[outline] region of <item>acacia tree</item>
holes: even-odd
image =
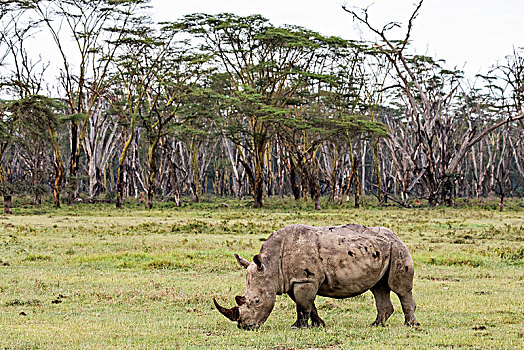
[[[288,127],[280,129],[296,136],[288,139],[286,146],[295,157],[294,162],[301,168],[300,172],[308,186],[317,209],[320,194],[319,181],[320,165],[319,161],[321,153],[327,168],[323,171],[329,179],[333,198],[341,201],[341,190],[346,179],[347,187],[354,184],[355,206],[359,206],[362,188],[359,162],[365,152],[361,152],[361,146],[366,138],[373,136],[377,138],[387,134],[383,124],[372,119],[366,115],[369,109],[364,100],[363,89],[365,82],[363,59],[366,49],[362,44],[343,40],[338,38],[328,38],[325,42],[312,68],[307,87],[297,95],[302,101],[295,107],[296,111],[291,118],[286,119],[283,124]],[[342,163],[348,158],[351,171],[347,179],[343,178],[347,172],[342,169]],[[319,153],[321,146],[324,152]]]
[[[54,159],[53,165],[54,169],[53,196],[54,207],[60,207],[60,196],[62,183],[64,176],[64,167],[57,133],[60,122],[59,115],[60,105],[55,101],[46,97],[37,95],[33,95],[23,99],[12,102],[9,107],[9,111],[14,116],[20,120],[20,127],[26,129],[23,133],[24,135],[43,140],[48,143],[53,151]],[[31,140],[26,141],[31,143]]]
[[[60,80],[67,104],[67,111],[70,121],[70,150],[69,181],[73,188],[68,197],[70,204],[76,195],[77,187],[77,181],[82,151],[82,141],[86,134],[92,113],[96,113],[96,103],[109,80],[105,78],[109,72],[109,66],[119,45],[115,45],[124,34],[132,16],[138,11],[143,0],[125,0],[121,1],[103,0],[65,0],[59,1],[37,0],[25,0],[26,4],[49,31],[56,48],[61,56]],[[73,48],[67,42],[72,39],[74,43]]]
[[[6,113],[7,111],[3,103],[0,107],[0,194],[2,194],[4,202],[4,214],[12,214],[12,198],[10,185],[5,171],[3,167],[3,162],[4,156],[13,138],[13,133],[16,121],[10,113]],[[4,61],[9,53],[9,47],[3,44],[8,42],[8,38],[11,36],[13,27],[10,25],[4,25],[0,33],[0,49],[2,50],[0,54],[0,66],[2,66]],[[9,2],[2,1],[0,4],[0,19],[3,19],[11,10]],[[2,88],[6,81],[1,81]]]
[[[205,177],[208,166],[213,158],[212,154],[217,151],[218,122],[217,118],[218,112],[217,105],[219,101],[217,94],[220,79],[213,71],[209,71],[202,74],[196,83],[191,88],[191,92],[187,95],[186,99],[179,110],[180,118],[176,126],[174,133],[183,143],[188,154],[187,172],[188,176],[189,186],[193,194],[194,201],[198,203],[201,192],[201,184]]]
[[[99,99],[93,108],[88,122],[88,126],[83,143],[83,147],[87,156],[86,163],[88,178],[88,197],[92,199],[106,189],[103,181],[107,168],[111,166],[111,161],[118,146],[121,141],[118,135],[119,125],[117,117],[109,107],[106,101]]]
[[[337,141],[346,148],[351,170],[347,178],[347,192],[353,183],[355,208],[360,206],[360,197],[365,185],[365,170],[366,140],[372,140],[376,144],[380,138],[385,137],[388,133],[385,125],[380,122],[375,101],[381,101],[380,92],[375,85],[382,86],[380,79],[378,65],[369,64],[369,56],[376,57],[375,51],[362,43],[356,43],[348,42],[347,47],[337,53],[335,66],[332,74],[336,80],[328,86],[326,104],[331,111],[332,134],[340,136]],[[375,163],[378,183],[377,187],[381,187],[380,182],[380,174]],[[337,194],[340,203],[343,197]],[[369,70],[373,71],[371,79]],[[333,184],[331,188],[337,188]],[[331,163],[337,164],[336,160]],[[337,182],[342,183],[339,179]]]
[[[31,37],[30,31],[32,24],[20,28],[18,20],[20,16],[13,15],[10,20],[13,25],[13,35],[4,37],[9,52],[11,69],[4,83],[5,90],[12,96],[27,103],[29,97],[38,95],[43,87],[43,76],[48,64],[43,64],[40,59],[35,62],[25,48],[27,39]],[[24,125],[27,120],[9,110],[4,129],[5,134],[16,144],[17,156],[20,160],[20,164],[29,172],[30,183],[26,182],[35,195],[34,204],[40,204],[42,195],[45,191],[42,184],[43,177],[46,168],[45,163],[48,158],[49,140],[41,135],[42,129],[33,127],[31,123]],[[3,143],[2,152],[5,152],[7,143]]]
[[[233,176],[232,180],[233,190],[235,196],[244,198],[244,194],[243,187],[246,179],[246,172],[242,163],[246,158],[244,149],[234,142],[232,138],[229,138],[226,131],[234,129],[231,125],[235,123],[235,118],[230,114],[235,114],[236,110],[232,106],[231,101],[226,97],[234,95],[234,89],[229,74],[221,71],[215,71],[206,76],[202,91],[205,101],[196,101],[192,104],[188,104],[189,107],[196,107],[199,112],[191,114],[201,116],[196,119],[197,123],[207,123],[212,120],[211,125],[216,127],[216,136],[221,139],[225,154],[229,162]],[[194,129],[196,123],[190,122],[194,131],[193,136],[201,140],[207,137]]]
[[[169,131],[170,124],[179,118],[180,109],[189,98],[201,76],[205,71],[203,67],[207,60],[207,56],[192,51],[186,42],[175,40],[180,31],[180,25],[176,23],[163,26],[158,37],[154,38],[156,44],[144,59],[146,61],[138,64],[148,65],[148,57],[158,57],[154,64],[147,68],[152,73],[151,81],[145,92],[142,120],[148,137],[148,159],[149,177],[146,207],[152,209],[158,170],[158,154],[159,142]]]
[[[130,148],[134,141],[137,125],[141,120],[145,101],[148,91],[153,83],[154,71],[164,57],[165,49],[153,53],[154,48],[163,45],[152,38],[154,31],[148,18],[139,17],[132,20],[133,26],[126,30],[126,35],[114,43],[120,48],[114,60],[114,69],[108,77],[107,88],[102,92],[107,101],[111,104],[111,112],[118,117],[121,128],[122,146],[118,160],[116,180],[116,207],[121,209],[123,201],[125,162]]]
[[[517,120],[512,123],[508,123],[496,131],[488,135],[487,149],[490,160],[486,167],[490,170],[489,179],[490,192],[497,192],[500,199],[500,212],[504,207],[504,197],[512,191],[510,173],[512,169],[510,161],[513,160],[515,174],[524,178],[524,172],[521,165],[520,147],[515,147],[521,142],[524,129],[524,121]],[[513,53],[507,56],[505,62],[497,66],[485,76],[481,76],[485,81],[488,92],[485,99],[489,101],[489,106],[494,114],[505,116],[519,115],[524,113],[523,103],[524,99],[524,59],[521,55],[521,51],[514,49]]]
[[[363,81],[361,92],[361,98],[362,102],[366,107],[366,112],[372,122],[384,122],[384,112],[387,99],[390,95],[387,91],[391,88],[386,85],[391,69],[391,65],[375,46],[370,47],[364,47],[363,69],[362,73]],[[376,195],[380,204],[386,203],[388,193],[385,187],[384,170],[380,163],[383,152],[381,150],[382,143],[380,141],[384,139],[381,134],[372,133],[370,142],[373,156],[373,169],[375,176]],[[388,131],[388,137],[392,134]]]
[[[392,22],[381,28],[374,27],[370,22],[367,10],[357,11],[344,6],[344,10],[352,15],[352,17],[381,39],[380,43],[376,44],[393,68],[399,91],[399,96],[405,109],[405,117],[409,122],[409,135],[417,139],[410,141],[414,147],[411,153],[405,147],[403,152],[408,153],[414,166],[410,170],[413,174],[413,182],[410,187],[421,180],[427,190],[427,197],[430,204],[452,203],[454,183],[457,177],[456,171],[470,149],[492,131],[504,125],[524,118],[523,112],[493,121],[488,121],[480,130],[462,121],[463,117],[452,110],[454,100],[460,87],[461,72],[442,69],[439,64],[430,58],[422,56],[410,56],[406,52],[414,21],[424,1],[419,0],[408,22],[405,36],[401,41],[388,38],[387,31],[400,25]],[[397,144],[401,146],[403,139],[397,138]],[[468,115],[467,118],[475,119],[477,115]],[[453,131],[459,131],[459,134],[452,135]]]
[[[262,206],[264,182],[264,170],[266,166],[266,150],[280,116],[287,113],[286,106],[295,93],[301,86],[307,74],[309,66],[315,57],[321,36],[311,31],[292,26],[277,28],[269,24],[266,19],[258,15],[241,17],[230,14],[221,14],[214,16],[202,14],[194,14],[185,17],[184,23],[189,32],[201,39],[203,43],[203,49],[211,53],[217,61],[217,65],[226,72],[231,84],[231,92],[227,99],[233,111],[227,115],[232,117],[228,122],[226,134],[238,147],[242,148],[241,161],[249,178],[255,207]]]
[[[0,108],[0,162],[5,158],[4,155],[11,144],[13,140],[16,128],[17,128],[18,116],[8,112],[5,105],[1,105]],[[12,190],[6,173],[2,164],[0,163],[0,193],[3,197],[4,203],[4,214],[12,214]]]
[[[158,169],[158,149],[160,141],[170,130],[170,125],[178,116],[178,110],[187,97],[201,72],[201,68],[205,60],[204,56],[191,52],[185,42],[175,41],[180,27],[176,24],[166,24],[159,32],[146,17],[133,18],[133,27],[127,30],[125,36],[118,40],[119,50],[114,66],[115,72],[111,77],[112,87],[104,92],[122,126],[122,147],[118,165],[116,203],[121,208],[124,185],[124,163],[128,150],[133,143],[137,126],[142,126],[146,133],[148,144],[148,162],[149,180],[147,184],[147,208],[152,208]]]

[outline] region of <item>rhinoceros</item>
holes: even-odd
[[[257,329],[267,320],[275,304],[276,295],[288,294],[296,304],[297,319],[292,328],[308,327],[311,318],[311,326],[322,327],[326,324],[319,316],[314,302],[317,295],[338,299],[356,296],[370,289],[376,301],[377,315],[372,325],[383,325],[393,312],[393,308],[390,298],[390,290],[398,294],[405,317],[405,324],[409,326],[419,326],[414,313],[417,306],[412,295],[414,269],[414,265],[408,249],[395,233],[385,227],[367,227],[355,224],[342,225],[344,226],[318,227],[303,225],[291,225],[274,232],[263,244],[260,251],[251,262],[235,254],[238,263],[247,270],[247,281],[244,295],[234,297],[238,306],[229,309],[221,306],[213,299],[216,308],[229,319],[237,322],[239,328],[249,330]]]

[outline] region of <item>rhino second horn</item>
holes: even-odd
[[[251,263],[247,260],[241,257],[237,254],[234,254],[235,258],[236,258],[238,263],[243,267],[247,269],[247,268],[250,264]]]
[[[243,296],[236,296],[235,299],[239,307],[240,306],[241,306],[247,302],[245,297]]]
[[[214,304],[218,311],[230,320],[233,321],[238,321],[240,315],[239,314],[239,310],[238,306],[236,306],[230,309],[225,308],[219,305],[215,299],[216,298],[213,298]]]

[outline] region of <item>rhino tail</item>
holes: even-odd
[[[395,293],[400,294],[411,291],[413,288],[414,264],[408,249],[402,242],[394,242],[391,246],[389,268],[388,285]]]

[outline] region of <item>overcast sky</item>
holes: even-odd
[[[448,68],[464,68],[467,74],[472,76],[478,73],[485,73],[492,64],[504,61],[504,57],[512,52],[513,47],[524,47],[524,0],[425,0],[419,15],[414,24],[412,39],[413,47],[417,54],[426,54],[437,58],[446,60]],[[299,25],[319,32],[325,35],[333,35],[348,39],[374,39],[365,30],[357,28],[350,15],[342,10],[341,5],[364,7],[369,7],[370,21],[378,27],[392,21],[400,22],[406,24],[414,8],[414,0],[350,0],[346,1],[340,0],[151,0],[153,15],[160,21],[176,19],[190,13],[200,12],[214,14],[222,12],[229,12],[239,15],[261,14],[267,18],[275,25],[290,24]]]

